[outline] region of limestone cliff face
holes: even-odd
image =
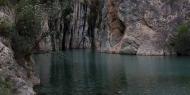
[[[86,2],[82,2],[78,0],[72,1],[72,0],[68,2],[65,2],[71,5],[66,6],[59,1],[52,2],[52,4],[44,7],[45,9],[44,11],[47,17],[48,18],[43,21],[47,24],[44,24],[44,28],[45,32],[49,32],[52,34],[48,37],[46,37],[46,39],[41,41],[39,44],[39,49],[41,50],[45,50],[47,44],[49,44],[48,46],[50,50],[62,50],[70,48],[90,48],[90,46],[91,46],[89,37],[87,37],[88,24],[87,23],[87,17],[89,12],[89,8],[87,6]]]
[[[65,49],[70,48],[95,48],[100,51],[114,53],[134,54],[143,55],[168,55],[175,54],[175,51],[169,45],[170,38],[174,35],[179,25],[189,21],[190,0],[129,0],[71,0],[70,7],[71,5],[70,13],[66,15],[63,15],[64,12],[63,7],[60,2],[56,3],[60,10],[60,11],[56,13],[56,16],[49,16],[48,24],[49,30],[55,32],[51,37],[52,49],[57,50]]]
[[[9,47],[5,46],[0,40],[0,76],[1,74],[0,78],[6,82],[9,82],[11,87],[12,88],[6,88],[10,90],[10,95],[36,95],[36,94],[33,89],[33,85],[36,83],[40,83],[38,82],[39,80],[34,76],[33,76],[30,78],[28,78],[28,72],[27,74],[28,70],[27,69],[22,67],[23,66],[18,65],[14,58],[14,54],[12,50]],[[0,91],[1,93],[4,91]],[[1,89],[1,85],[0,87]]]
[[[97,45],[98,47],[99,41],[96,40],[100,37],[98,37],[98,31],[100,27],[102,15],[101,17],[102,12],[101,9],[104,6],[97,0],[72,0],[67,2],[55,1],[51,3],[53,4],[43,7],[45,8],[44,12],[48,15],[48,20],[44,22],[48,22],[49,23],[45,25],[46,30],[48,30],[48,32],[51,32],[51,42],[50,40],[52,50],[62,50],[70,48],[96,48]],[[44,43],[44,39],[39,45],[39,49],[44,50],[43,46],[47,45],[49,43]],[[69,5],[65,5],[62,3],[65,3]]]
[[[132,54],[145,55],[166,55],[173,54],[172,50],[168,48],[168,42],[171,35],[176,32],[176,27],[182,23],[189,20],[189,14],[190,4],[189,0],[180,0],[182,1],[174,0],[123,0],[121,2],[117,1],[114,1],[119,3],[119,4],[118,8],[117,6],[118,12],[116,13],[120,20],[124,23],[125,27],[124,35],[123,36],[119,43],[116,45],[117,49],[110,49],[120,53]]]
[[[73,13],[70,14],[70,18],[71,20],[67,22],[69,23],[67,27],[68,27],[68,31],[66,28],[65,30],[67,31],[64,36],[66,37],[62,39],[66,42],[63,43],[66,49],[67,48],[89,48],[91,47],[90,40],[91,40],[89,36],[88,35],[88,26],[89,28],[88,21],[88,16],[90,12],[90,10],[87,4],[87,2],[80,2],[79,0],[75,0],[77,1],[74,1],[73,6]]]
[[[69,11],[71,12],[67,14],[64,14],[66,10],[60,10],[58,19],[56,19],[53,17],[51,17],[55,20],[52,22],[56,22],[56,24],[51,23],[58,28],[50,28],[50,31],[58,30],[57,31],[53,37],[53,47],[57,47],[57,45],[59,49],[76,48],[93,48],[97,46],[98,45],[98,41],[96,41],[98,37],[98,33],[99,23],[101,23],[101,7],[104,7],[100,5],[101,3],[97,0],[73,0],[69,1],[71,2],[69,6],[71,6],[71,7]],[[57,4],[61,7],[60,8],[64,7],[63,5],[59,4],[60,2]],[[55,43],[55,40],[56,38],[58,43]],[[58,36],[54,36],[58,34]]]
[[[21,62],[26,64],[19,65],[15,59],[14,54],[14,52],[11,47],[11,41],[9,33],[7,30],[10,29],[11,25],[13,25],[15,17],[14,12],[14,10],[10,8],[5,6],[1,6],[0,9],[0,47],[0,79],[1,81],[10,82],[10,86],[12,86],[8,89],[10,90],[10,95],[35,95],[35,93],[33,90],[33,84],[38,83],[39,83],[39,80],[32,74],[30,78],[28,76],[29,69],[27,69],[27,65],[25,68],[23,65],[28,64],[28,60],[24,60]],[[2,88],[0,92],[2,95]],[[31,68],[29,65],[28,68]],[[1,89],[1,85],[0,87]]]
[[[108,27],[105,31],[109,32],[108,33],[108,40],[107,38],[108,45],[107,52],[116,53],[132,54],[143,55],[168,55],[175,54],[175,52],[171,46],[169,46],[169,42],[172,37],[176,32],[178,26],[189,21],[190,19],[190,15],[189,17],[190,11],[190,1],[188,0],[180,0],[182,1],[174,0],[139,0],[106,0],[107,5],[106,3],[105,7],[107,8],[107,12],[103,13],[107,15],[106,19],[107,21],[104,25]]]

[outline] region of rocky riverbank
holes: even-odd
[[[29,77],[28,76],[28,72],[30,72],[29,70],[25,68],[21,65],[18,64],[14,58],[13,52],[12,49],[6,46],[1,42],[0,43],[0,83],[4,83],[0,85],[0,94],[3,95],[35,95],[33,88],[34,85],[39,83],[40,82],[38,78],[37,77],[33,75]]]
[[[15,20],[15,18],[14,9],[12,9],[7,6],[0,6],[0,95],[36,95],[36,94],[33,89],[33,86],[40,83],[40,81],[35,75],[32,68],[32,65],[28,65],[32,63],[32,59],[30,59],[26,60],[26,59],[21,60],[17,60],[15,57],[15,52],[12,47],[13,45],[11,37],[12,36],[10,30]]]

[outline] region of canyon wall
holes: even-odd
[[[10,80],[13,85],[13,89],[10,89],[15,91],[15,94],[22,95],[28,95],[26,94],[34,95],[33,87],[32,89],[33,84],[38,83],[38,81],[35,77],[33,72],[31,54],[33,49],[37,51],[45,51],[58,50],[75,49],[84,48],[82,49],[90,48],[101,52],[125,54],[140,55],[171,55],[176,54],[176,51],[171,43],[177,33],[179,26],[190,22],[190,0],[38,0],[41,1],[39,5],[42,19],[39,35],[31,35],[31,32],[39,31],[34,29],[35,23],[33,27],[33,25],[29,24],[29,28],[24,26],[20,23],[15,24],[17,20],[15,18],[15,9],[0,5],[0,73],[3,77],[2,78],[3,81]],[[9,37],[11,32],[7,32],[13,26],[19,28],[24,29],[28,29],[28,31],[19,31],[18,28],[16,32],[14,32],[13,37]],[[19,55],[20,59],[16,58],[15,59],[16,55]],[[14,0],[13,4],[17,3],[17,0]],[[23,20],[26,24],[28,19]],[[24,46],[28,44],[30,46]],[[31,42],[30,37],[32,40]]]
[[[0,94],[5,95],[35,95],[35,93],[33,89],[33,85],[39,83],[39,81],[37,77],[35,77],[33,72],[31,68],[33,67],[30,65],[30,61],[26,60],[23,60],[22,63],[21,63],[16,60],[14,55],[15,53],[12,48],[12,43],[9,28],[10,30],[12,26],[15,22],[15,17],[14,10],[6,6],[0,6],[0,83],[1,81],[0,88]],[[22,64],[23,63],[25,64]]]
[[[106,25],[109,27],[104,31],[108,31],[108,40],[109,46],[106,51],[108,52],[115,53],[133,54],[142,55],[171,55],[175,54],[175,52],[172,46],[170,46],[170,41],[172,38],[176,33],[177,29],[181,24],[189,22],[190,18],[189,13],[190,15],[190,4],[189,0],[180,0],[182,1],[174,0],[121,0],[107,0],[107,7],[108,12],[103,14],[107,14],[107,21]]]
[[[175,54],[171,47],[170,49],[169,43],[170,37],[172,37],[175,33],[179,25],[189,21],[190,7],[189,8],[190,3],[189,0],[136,0],[122,0],[121,2],[114,0],[119,3],[116,9],[118,9],[116,14],[117,14],[119,20],[124,23],[125,28],[123,33],[122,37],[119,43],[112,47],[110,50],[114,52],[130,54],[147,55],[166,55]],[[108,8],[109,10],[109,5]]]
[[[48,14],[48,18],[47,22],[49,22],[46,28],[47,31],[47,28],[49,32],[52,32],[51,37],[51,42],[52,50],[63,50],[71,48],[96,48],[97,45],[98,47],[99,41],[96,40],[99,38],[99,34],[98,31],[100,27],[102,17],[101,16],[102,12],[101,10],[103,6],[102,3],[97,0],[93,0],[89,1],[85,0],[76,0],[66,1],[62,3],[61,1],[55,1],[50,3],[52,4],[44,7],[45,8],[45,12]],[[54,7],[50,9],[49,8],[50,6]],[[44,43],[40,43],[39,46],[40,46]],[[67,4],[62,4],[65,3]],[[43,46],[42,49],[43,51]]]
[[[64,16],[65,10],[59,1],[56,3],[60,8],[59,12],[57,12],[56,16],[49,16],[50,19],[48,21],[52,24],[49,24],[49,31],[54,31],[55,33],[51,36],[52,42],[51,40],[53,50],[61,50],[75,48],[93,48],[99,51],[103,52],[114,53],[118,53],[140,55],[171,55],[176,54],[174,48],[170,45],[170,41],[176,34],[177,29],[181,24],[188,23],[190,18],[189,16],[190,12],[190,1],[188,0],[141,0],[75,0],[71,0],[69,4],[70,8],[68,11],[71,11]]]

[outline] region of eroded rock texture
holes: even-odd
[[[4,45],[4,44],[0,42],[0,71],[1,79],[5,80],[6,82],[10,82],[11,84],[10,83],[11,88],[9,88],[11,92],[10,91],[11,95],[34,95],[36,94],[33,89],[33,85],[36,83],[39,83],[39,80],[34,76],[33,76],[30,78],[27,77],[27,71],[28,73],[27,69],[23,68],[23,67],[18,65],[14,59],[13,51],[9,48]]]
[[[144,55],[166,55],[175,54],[175,53],[172,48],[169,48],[169,41],[171,36],[175,34],[177,27],[181,24],[188,22],[190,17],[189,15],[190,13],[190,4],[189,0],[180,0],[182,1],[176,0],[120,0],[122,1],[116,0],[107,0],[108,4],[107,5],[108,14],[107,12],[108,18],[108,28],[107,30],[109,34],[108,41],[110,45],[108,52],[117,53],[133,54]],[[115,44],[114,43],[113,45],[114,41],[116,41]]]
[[[63,7],[60,2],[55,3],[59,10],[60,11],[54,14],[57,14],[52,16],[51,17],[52,13],[49,14],[49,18],[48,23],[49,31],[56,32],[51,36],[52,50],[58,50],[72,48],[95,48],[100,51],[104,52],[117,53],[133,54],[144,55],[167,55],[176,54],[172,47],[169,46],[170,37],[172,37],[176,32],[178,26],[189,21],[190,7],[190,0],[71,0],[68,6],[71,6],[67,15],[64,15],[65,11]]]
[[[14,12],[13,10],[9,8],[4,6],[5,7],[0,7],[0,45],[0,79],[6,82],[7,84],[10,83],[10,88],[6,88],[10,90],[10,95],[35,95],[35,93],[33,89],[33,85],[39,83],[39,80],[32,74],[29,78],[28,75],[29,69],[28,70],[26,65],[26,67],[23,66],[29,61],[24,60],[23,63],[26,63],[21,65],[19,65],[15,59],[14,52],[11,47],[10,31],[8,31],[12,26],[12,25],[14,22]],[[3,92],[2,89],[0,91],[1,92]],[[28,68],[30,68],[30,66],[28,66]],[[0,87],[1,88],[1,85]]]
[[[171,35],[176,32],[176,27],[182,23],[183,23],[189,20],[189,14],[190,6],[189,8],[190,3],[189,0],[180,0],[182,1],[176,0],[123,0],[121,1],[114,1],[118,3],[119,4],[113,4],[118,8],[115,8],[119,10],[115,11],[119,19],[123,24],[124,22],[125,29],[122,36],[121,40],[115,46],[111,47],[110,51],[113,52],[130,54],[147,55],[167,55],[175,53],[170,49],[168,47],[168,42]],[[109,29],[113,30],[114,25],[117,25],[112,21],[110,21],[114,24]],[[108,9],[111,8],[113,12],[114,9],[108,5]],[[112,34],[116,36],[113,32]],[[116,37],[115,39],[116,39],[120,37]],[[122,33],[121,29],[120,32]],[[114,39],[114,37],[111,38]]]

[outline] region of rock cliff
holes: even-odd
[[[110,49],[112,51],[122,53],[130,54],[147,55],[168,55],[176,53],[172,50],[172,49],[168,47],[169,41],[171,36],[175,34],[177,28],[180,24],[184,23],[189,20],[189,12],[190,6],[189,8],[190,3],[189,0],[136,0],[122,0],[121,2],[117,1],[114,1],[118,3],[117,9],[118,9],[117,13],[116,13],[119,19],[123,22],[125,27],[122,38],[121,38],[120,42]]]
[[[34,49],[38,51],[62,50],[69,49],[90,48],[102,52],[126,54],[139,55],[172,55],[177,53],[171,41],[175,39],[179,26],[190,22],[190,0],[35,0],[40,3],[36,5],[40,9],[42,21],[39,27],[35,21],[33,26],[29,23],[28,27],[22,26],[23,22],[28,24],[27,19],[21,19],[21,23],[18,23],[15,12],[16,9],[4,6],[4,3],[0,2],[0,69],[0,73],[3,77],[0,76],[0,81],[10,82],[13,88],[9,89],[14,91],[16,95],[33,95],[35,94],[32,88],[33,84],[38,83],[32,71],[31,65],[32,61],[30,56],[32,52],[29,52]],[[17,33],[13,35],[15,40],[12,40],[8,31],[16,21],[18,26],[14,26],[18,28]],[[189,24],[188,28],[182,28],[182,32],[190,31]],[[34,35],[30,35],[32,30],[32,32],[40,31],[41,32]],[[14,0],[10,3],[17,4],[18,0]],[[189,45],[185,50],[190,50]],[[23,46],[30,42],[29,46]],[[19,55],[19,57],[15,59],[15,55]],[[39,28],[35,30],[34,26]],[[33,22],[32,18],[29,22]],[[23,47],[19,50],[19,46]],[[26,6],[21,4],[21,7]],[[29,31],[23,31],[27,29]],[[15,44],[17,42],[20,44]]]
[[[10,8],[6,6],[0,6],[0,94],[3,95],[35,95],[35,93],[33,89],[33,85],[39,83],[39,82],[38,78],[34,76],[34,74],[30,68],[32,68],[32,66],[26,66],[33,60],[21,60],[23,61],[21,62],[26,64],[22,64],[17,60],[15,58],[15,53],[12,48],[12,44],[10,32],[11,27],[12,27],[15,20],[15,16],[14,9]]]
[[[39,83],[39,79],[34,76],[32,76],[29,78],[27,73],[28,71],[28,69],[24,68],[18,64],[17,63],[14,58],[13,52],[10,48],[6,46],[2,43],[0,41],[0,76],[1,82],[4,81],[5,83],[9,83],[8,89],[6,86],[6,88],[7,90],[2,91],[3,88],[4,90],[2,83],[0,87],[1,88],[0,93],[0,94],[5,95],[34,95],[36,94],[33,89],[34,84],[35,84]],[[5,93],[10,93],[8,94],[3,94]],[[5,92],[6,91],[8,92]]]
[[[170,40],[176,33],[177,27],[184,23],[189,22],[189,18],[190,2],[189,0],[153,0],[73,0],[64,3],[69,3],[69,7],[65,8],[65,6],[60,3],[61,1],[54,2],[55,5],[58,6],[59,11],[52,16],[52,11],[49,15],[49,31],[53,31],[55,32],[51,37],[52,48],[62,50],[60,49],[77,48],[95,48],[100,51],[104,52],[115,53],[133,54],[142,55],[171,55],[176,54],[174,49],[170,45]]]
[[[144,55],[171,55],[175,54],[174,48],[169,46],[170,40],[170,38],[176,33],[178,25],[188,22],[190,18],[189,15],[190,4],[189,0],[184,0],[180,1],[176,0],[125,0],[107,0],[108,3],[107,6],[108,13],[107,11],[108,19],[108,28],[109,29],[105,30],[109,32],[109,42],[110,46],[107,50],[108,52],[117,53],[131,54]],[[113,43],[115,39],[116,43],[114,45]]]

